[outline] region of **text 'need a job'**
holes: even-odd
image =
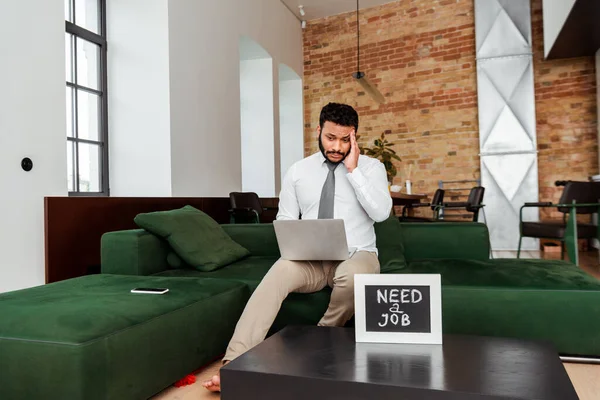
[[[400,326],[410,326],[410,316],[399,309],[399,304],[416,304],[422,301],[423,297],[421,292],[416,289],[377,289],[377,303],[392,304],[388,313],[382,313],[382,321],[377,324],[381,327],[386,327],[390,322],[394,325],[402,324]]]

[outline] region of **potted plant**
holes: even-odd
[[[392,148],[394,145],[385,139],[385,134],[382,133],[381,137],[374,140],[374,147],[369,147],[361,148],[360,153],[379,159],[383,163],[387,173],[387,178],[390,185],[392,184],[393,178],[397,175],[397,170],[393,163],[393,159],[401,161],[401,159]]]

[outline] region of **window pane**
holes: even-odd
[[[86,29],[98,34],[100,34],[100,8],[98,0],[75,0],[75,24]]]
[[[77,48],[77,84],[98,90],[99,86],[99,75],[100,47],[97,45],[80,38],[76,38]]]
[[[78,126],[77,138],[98,141],[100,140],[100,132],[99,128],[100,116],[100,98],[98,95],[89,93],[78,89],[77,94],[77,99],[78,105],[77,110]]]
[[[71,0],[64,0],[65,14],[65,20],[70,21],[68,22],[73,22],[72,15],[72,11]]]
[[[101,192],[101,167],[100,146],[96,145],[82,143],[78,143],[78,154],[79,158],[78,162],[79,170],[79,191],[84,192]]]
[[[73,126],[73,89],[67,86],[66,89],[66,116],[67,130],[66,132],[68,137],[74,137]]]
[[[67,140],[67,164],[68,168],[67,171],[68,187],[68,191],[70,192],[74,191],[75,185],[74,162],[75,157],[74,150],[73,142]]]
[[[74,61],[73,56],[73,38],[71,34],[66,33],[65,38],[65,59],[66,77],[66,81],[73,83],[73,65]]]

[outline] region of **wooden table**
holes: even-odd
[[[288,326],[231,362],[221,369],[222,400],[233,400],[253,398],[270,399],[284,398],[289,399],[331,398],[351,400],[369,399],[470,400],[530,399],[563,400],[576,400],[578,397],[558,355],[551,345],[528,340],[460,335],[444,335],[443,345],[429,345],[362,343],[355,343],[354,329],[310,326]]]
[[[423,194],[409,194],[401,192],[390,192],[393,202],[393,206],[403,206],[415,204],[420,203],[424,199],[428,199],[427,195]],[[412,216],[414,210],[410,210],[408,213],[409,216]],[[394,208],[394,216],[396,214]]]

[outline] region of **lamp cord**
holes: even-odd
[[[357,0],[357,10],[356,14],[357,24],[357,73],[361,72],[360,71],[360,37],[359,18],[359,0]]]

